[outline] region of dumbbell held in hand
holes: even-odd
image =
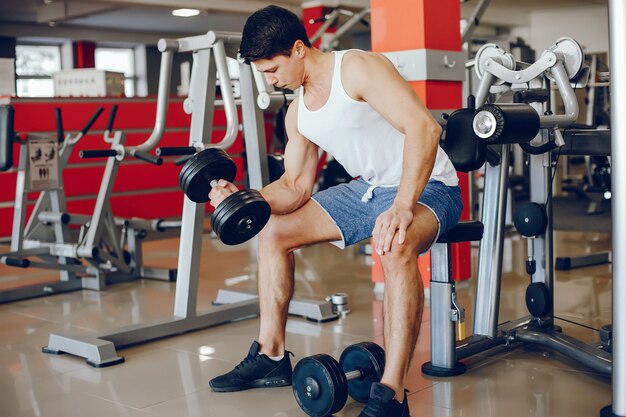
[[[230,245],[234,245],[242,243],[253,237],[265,226],[270,216],[270,206],[256,189],[239,190],[225,198],[216,208],[211,218],[211,224],[214,231],[223,243]],[[209,201],[209,193],[213,187],[217,186],[219,178],[231,182],[235,179],[236,165],[224,150],[216,148],[208,148],[192,156],[184,165],[179,176],[179,183],[188,198],[197,203],[204,203]]]
[[[293,374],[293,391],[297,402],[304,412],[313,417],[319,417],[328,416],[341,410],[347,401],[348,394],[355,400],[359,402],[368,402],[372,382],[379,382],[384,371],[385,357],[384,350],[375,343],[364,342],[349,346],[344,350],[338,363],[333,357],[323,354],[316,355],[302,359],[296,364]]]

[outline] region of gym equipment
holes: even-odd
[[[211,223],[213,230],[223,243],[229,245],[236,245],[247,241],[256,235],[266,224],[270,217],[271,209],[269,205],[257,190],[250,189],[248,190],[240,190],[228,196],[216,208],[211,217]],[[231,182],[235,179],[236,165],[224,150],[213,148],[208,148],[192,156],[185,164],[179,175],[179,182],[183,190],[189,199],[197,203],[203,203],[209,200],[208,195],[212,187],[216,186],[219,178]]]
[[[530,202],[538,205],[528,207],[525,215],[521,215],[522,222],[532,226],[528,234],[539,233],[530,240],[532,259],[539,259],[532,272],[532,283],[528,291],[530,316],[500,324],[498,320],[509,168],[510,142],[496,145],[500,155],[499,164],[485,164],[485,180],[482,218],[485,222],[479,253],[473,335],[456,342],[454,323],[458,321],[458,310],[452,282],[445,283],[447,291],[435,289],[435,281],[431,285],[431,362],[422,368],[426,375],[451,376],[464,372],[463,365],[459,360],[498,346],[509,346],[519,342],[547,346],[573,359],[581,362],[596,372],[609,375],[616,370],[608,353],[559,332],[552,314],[554,269],[551,192],[552,166],[548,152],[566,143],[559,129],[571,126],[578,118],[577,100],[572,86],[585,82],[577,62],[581,60],[582,50],[570,51],[576,43],[561,39],[532,65],[519,65],[496,45],[488,44],[481,48],[482,52],[476,57],[476,71],[481,78],[476,95],[477,108],[485,104],[492,86],[499,85],[496,90],[500,92],[514,85],[516,89],[539,90],[544,91],[549,88],[549,80],[545,76],[546,70],[550,73],[564,104],[564,114],[554,114],[547,112],[545,101],[535,98],[530,104],[540,119],[536,137],[522,149],[529,152]],[[433,274],[439,269],[445,270],[445,259],[436,263],[433,256]],[[532,214],[539,209],[544,210],[545,203],[545,219],[534,220]],[[614,270],[614,280],[621,281],[622,275]],[[528,121],[536,126],[536,116],[529,116]],[[493,129],[474,129],[475,135]],[[502,121],[494,117],[498,130]],[[615,302],[623,304],[618,297]]]
[[[339,8],[335,8],[332,12],[317,20],[313,19],[310,23],[314,23],[317,21],[324,21],[319,28],[311,37],[310,41],[313,43],[320,39],[319,49],[326,52],[337,49],[339,39],[355,26],[359,23],[369,28],[369,22],[365,19],[370,13],[370,8],[365,8],[357,12]],[[340,16],[347,16],[349,19],[340,25],[335,25]],[[333,24],[336,30],[331,33],[326,33]]]
[[[623,185],[626,180],[625,161],[626,151],[626,120],[623,116],[626,109],[626,97],[622,93],[626,87],[626,75],[623,70],[626,66],[626,26],[626,10],[623,3],[618,0],[609,0],[609,22],[610,68],[615,69],[615,73],[611,77],[610,91],[611,99],[611,115],[612,131],[611,152],[613,165],[612,176],[615,187],[612,191],[612,209],[615,214],[612,220],[613,250],[617,254],[623,254],[626,247],[626,220],[622,214],[626,212],[626,196]],[[601,417],[609,417],[626,416],[626,357],[626,302],[626,288],[624,264],[624,256],[616,256],[612,265],[612,318],[612,404],[601,410]]]
[[[128,326],[103,333],[90,335],[50,334],[47,346],[42,349],[45,353],[67,353],[88,359],[86,363],[97,368],[123,363],[124,358],[117,354],[117,349],[187,332],[258,315],[259,309],[258,296],[244,296],[238,301],[219,303],[207,312],[197,313],[197,296],[205,206],[184,198],[174,308],[171,316],[161,320]],[[241,40],[241,33],[209,31],[205,34],[179,39],[161,39],[157,45],[162,54],[155,128],[148,142],[153,145],[152,137],[159,138],[164,126],[165,109],[168,100],[172,57],[173,52],[193,52],[193,67],[188,98],[184,102],[185,111],[191,114],[190,147],[177,148],[178,154],[193,154],[206,148],[212,137],[211,117],[217,104],[215,99],[216,73],[219,72],[221,85],[231,85],[227,68],[226,50],[235,55]],[[267,159],[262,110],[256,104],[256,92],[250,65],[240,63],[241,111],[250,187],[259,190],[268,180],[266,163]],[[227,124],[224,139],[211,146],[226,149],[232,145],[239,129],[236,104],[231,89],[223,89],[222,94]],[[326,317],[325,311],[333,311],[330,302],[322,303],[307,303],[315,317]],[[157,153],[161,155],[175,155],[176,150],[161,148]],[[293,299],[288,309],[291,314],[293,305],[302,305]],[[141,152],[144,147],[137,147]]]
[[[487,104],[476,110],[472,123],[473,130],[478,139],[490,144],[518,143],[530,141],[535,137],[539,129],[539,116],[533,108],[526,104],[511,103],[498,105],[492,104]]]
[[[321,417],[328,416],[342,409],[345,405],[348,395],[358,402],[364,403],[368,401],[372,383],[380,381],[384,372],[385,358],[384,350],[375,343],[363,342],[346,347],[342,354],[338,363],[332,356],[320,354],[302,359],[296,364],[293,374],[293,391],[297,402],[304,412],[313,417]]]
[[[22,135],[21,148],[11,246],[11,252],[0,254],[0,261],[8,265],[25,268],[33,267],[60,271],[60,282],[56,282],[19,287],[0,292],[0,303],[80,289],[102,290],[108,284],[136,279],[140,277],[167,280],[175,279],[175,271],[144,267],[142,259],[142,240],[152,231],[161,233],[166,229],[178,227],[173,223],[160,220],[123,219],[114,217],[109,202],[118,166],[126,153],[124,146],[124,134],[118,131],[109,137],[118,107],[113,105],[104,136],[104,141],[111,144],[111,150],[95,150],[81,151],[81,157],[116,156],[107,161],[92,216],[67,213],[61,172],[66,166],[70,155],[78,141],[87,134],[104,109],[100,107],[77,135],[64,135],[61,111],[56,108],[57,139],[33,135]],[[37,185],[41,193],[26,226],[26,194],[33,189],[33,184]],[[38,159],[47,155],[46,167],[33,172],[32,164],[42,164]],[[80,229],[76,240],[70,237],[69,225],[79,225]],[[151,156],[138,151],[134,156],[158,164]],[[57,152],[58,142],[62,147]],[[41,176],[45,171],[46,179]]]

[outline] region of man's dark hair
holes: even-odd
[[[242,39],[239,52],[240,56],[248,63],[261,59],[270,59],[278,55],[290,56],[293,45],[297,40],[301,40],[307,47],[312,47],[303,25],[297,16],[291,11],[274,5],[270,5],[253,13],[247,20],[243,28]]]

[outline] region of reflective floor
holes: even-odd
[[[208,379],[230,369],[242,359],[258,332],[258,319],[252,318],[121,350],[126,363],[99,370],[86,365],[83,359],[66,355],[49,355],[41,353],[50,333],[83,333],[112,330],[122,326],[169,317],[173,310],[175,284],[161,281],[140,280],[111,286],[101,292],[85,290],[0,305],[0,416],[163,417],[188,416],[305,416],[296,403],[290,388],[259,389],[236,393],[214,393],[207,388]],[[421,333],[408,380],[410,409],[413,417],[479,416],[483,417],[548,416],[555,417],[598,416],[601,408],[611,403],[610,379],[597,374],[549,350],[534,346],[518,347],[490,355],[482,354],[467,360],[468,373],[451,379],[432,379],[421,376],[420,365],[429,359],[429,315],[426,307]],[[341,291],[349,294],[351,314],[338,321],[318,325],[299,318],[289,319],[287,344],[297,360],[316,353],[328,353],[338,358],[345,346],[369,339],[382,344],[382,306],[372,290],[369,260],[356,247],[341,251],[328,244],[302,249],[297,254],[297,297],[320,298]],[[611,277],[609,264],[557,273],[555,311],[564,332],[589,342],[598,341],[598,327],[610,322],[611,302]],[[200,311],[209,309],[218,289],[228,287],[254,288],[255,266],[250,246],[227,248],[207,236],[204,240],[198,303]],[[502,285],[500,322],[526,316],[524,290],[529,281],[524,271],[527,243],[513,234],[506,239]],[[610,236],[598,233],[560,232],[556,234],[555,251],[558,256],[571,256],[610,248]],[[176,268],[178,240],[170,239],[145,244],[146,265]],[[30,283],[54,279],[55,275],[39,270],[21,270],[0,265],[0,290]],[[467,332],[471,332],[475,279],[458,284],[459,299],[468,314]],[[356,416],[363,406],[350,400],[338,416]]]

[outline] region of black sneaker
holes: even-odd
[[[246,358],[231,371],[223,375],[217,377],[209,381],[209,385],[213,391],[220,392],[230,392],[263,387],[279,387],[292,385],[292,368],[289,356],[291,352],[285,351],[284,358],[279,361],[274,361],[264,354],[259,353],[259,343],[255,341],[252,345]]]
[[[394,399],[395,393],[392,389],[383,384],[375,382],[371,385],[370,398],[367,405],[359,415],[359,417],[410,417],[406,393],[405,390],[403,403],[400,403]]]

